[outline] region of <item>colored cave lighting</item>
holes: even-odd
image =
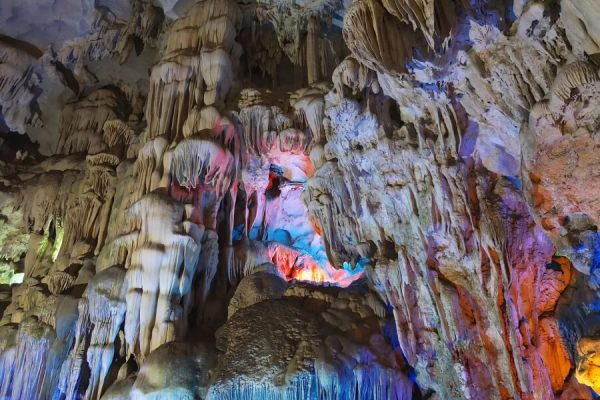
[[[334,268],[327,260],[317,260],[305,250],[281,245],[275,245],[270,255],[273,262],[278,267],[280,272],[288,281],[295,280],[306,282],[321,283],[326,283],[337,286],[346,287],[363,276],[363,266],[359,263],[354,269],[346,262],[343,268],[339,269]]]
[[[305,262],[302,266],[293,266],[291,269],[289,265],[278,265],[280,271],[290,271],[285,275],[287,280],[296,280],[305,282],[320,283],[326,283],[337,286],[344,287],[348,286],[358,279],[360,279],[363,275],[362,269],[353,271],[346,269],[336,269],[328,262],[323,265],[321,265],[313,261]]]
[[[314,168],[310,159],[306,154],[294,154],[275,147],[269,151],[270,168],[268,174],[268,183],[265,189],[266,193],[275,192],[270,200],[263,203],[262,220],[253,222],[249,228],[248,238],[269,243],[269,257],[278,268],[281,275],[288,281],[293,280],[346,287],[363,276],[363,269],[360,263],[353,269],[347,262],[341,269],[334,268],[327,259],[324,243],[320,235],[320,229],[311,223],[306,206],[302,200],[300,194],[308,177],[314,173]],[[216,152],[213,142],[200,136],[186,139],[189,146],[190,155],[198,156],[201,152],[204,157],[199,169],[187,170],[181,169],[170,184],[169,193],[172,198],[178,201],[191,202],[194,210],[191,216],[191,221],[208,226],[216,226],[216,210],[220,205],[219,201],[215,201],[213,192],[218,191],[217,183],[224,178],[216,179],[218,170],[231,168],[232,153],[224,150]],[[236,133],[231,124],[226,120],[216,115],[212,121],[212,130],[227,143],[231,142]],[[232,228],[233,241],[240,240],[243,236],[244,225],[241,231]],[[258,236],[258,226],[262,222],[269,232],[265,236]],[[277,231],[285,231],[284,238],[277,237]],[[291,142],[299,141],[297,137],[288,138]]]

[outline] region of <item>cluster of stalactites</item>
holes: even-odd
[[[121,257],[127,252],[128,276],[130,288],[140,288],[149,294],[139,296],[131,289],[128,296],[128,318],[125,325],[128,353],[143,357],[154,348],[185,333],[185,321],[192,305],[197,305],[205,299],[216,270],[217,256],[217,216],[223,197],[232,191],[231,198],[235,199],[236,178],[239,171],[241,143],[234,124],[221,112],[232,81],[234,65],[231,60],[239,57],[240,46],[234,41],[241,22],[241,14],[235,1],[211,0],[197,3],[181,18],[175,21],[169,30],[163,57],[152,70],[146,112],[148,123],[146,144],[141,147],[135,165],[134,175],[137,182],[132,198],[137,201],[129,210],[141,210],[136,226],[143,232],[147,224],[163,224],[166,233],[173,224],[193,231],[186,233],[177,231],[162,238],[148,238],[141,240],[135,231],[116,237],[115,242],[116,248],[131,247],[128,251],[111,251]],[[188,213],[183,221],[177,212],[175,219],[161,222],[161,214],[145,213],[138,204],[152,207],[159,197],[167,209],[184,204]],[[185,274],[190,282],[178,288],[168,287],[168,282],[141,282],[141,276],[148,273],[147,268],[153,269],[154,275]],[[191,280],[198,274],[205,274],[199,279],[204,283],[197,296],[190,293]],[[172,315],[165,315],[167,305],[184,298],[183,309]],[[156,255],[156,243],[165,250]],[[152,311],[138,311],[141,303],[143,308],[151,307]],[[154,324],[154,311],[159,313]],[[189,240],[190,235],[196,238],[195,242]]]
[[[168,187],[172,198],[178,201],[191,202],[195,208],[194,221],[203,224],[207,229],[217,230],[218,214],[221,209],[229,216],[225,218],[225,241],[230,244],[234,220],[235,205],[242,162],[241,152],[242,148],[240,136],[237,126],[232,123],[229,118],[223,116],[213,107],[206,107],[201,110],[193,109],[184,126],[184,139],[171,149],[165,157],[163,164],[172,179]],[[226,197],[228,202],[222,203]]]
[[[98,154],[120,145],[125,146],[129,145],[135,137],[133,131],[126,124],[129,108],[127,101],[120,91],[109,88],[102,88],[93,92],[86,97],[75,102],[68,104],[64,109],[61,116],[60,136],[57,149],[57,154],[71,154],[75,153]]]
[[[546,96],[530,113],[530,124],[537,127],[532,133],[547,146],[552,159],[577,160],[570,152],[576,145],[555,147],[568,137],[585,137],[589,128],[597,129],[597,116],[591,99],[597,94],[598,73],[595,67],[578,63],[562,69],[551,88],[554,63],[521,42],[512,45],[496,28],[485,25],[476,30],[482,34],[473,47],[480,58],[471,60],[482,76],[469,72],[466,83],[476,87],[476,93],[460,96],[461,105],[447,100],[443,90],[424,90],[404,81],[397,68],[406,62],[388,62],[394,53],[388,31],[402,28],[382,10],[393,2],[355,1],[346,16],[345,33],[354,57],[347,59],[334,76],[338,97],[347,98],[375,82],[397,101],[402,125],[384,136],[384,114],[371,115],[364,95],[362,104],[346,99],[332,102],[326,109],[325,132],[328,141],[320,153],[315,176],[309,182],[309,208],[317,215],[335,262],[345,261],[354,256],[377,261],[367,274],[389,303],[401,305],[394,310],[401,347],[408,362],[416,368],[419,386],[432,388],[444,398],[471,398],[485,388],[491,397],[512,393],[526,397],[532,392],[548,398],[568,387],[572,362],[552,315],[559,297],[569,283],[571,271],[568,261],[551,273],[547,263],[555,250],[533,221],[521,192],[508,181],[463,162],[465,145],[470,145],[464,112],[465,106],[482,142],[486,125],[476,118],[485,113],[497,118],[494,133],[502,120],[488,110],[493,107],[526,111]],[[464,315],[473,311],[446,308],[466,294],[476,306],[476,322],[467,328],[470,344],[495,336],[493,347],[475,355],[455,355],[456,348],[444,341],[444,336],[463,329]],[[547,195],[547,186],[540,176],[564,171],[556,161],[531,178],[537,186],[534,200],[553,213],[558,203]],[[594,362],[590,343],[585,343],[588,361],[581,367],[584,380],[591,379],[582,370]],[[368,78],[355,59],[378,73],[377,80]],[[495,151],[520,141],[495,139]],[[436,354],[436,364],[422,365],[423,354]],[[579,227],[592,225],[578,215],[571,223]],[[473,361],[490,366],[486,372],[472,369]],[[577,184],[559,191],[574,197]],[[527,165],[536,161],[533,154],[522,156]],[[503,296],[507,308],[497,307],[497,296]],[[481,114],[472,110],[481,96]],[[495,97],[481,95],[486,91],[500,94]],[[534,312],[521,304],[536,304]],[[448,368],[439,368],[445,359],[450,361]],[[542,223],[546,229],[552,221],[545,218]],[[458,289],[447,290],[446,281]],[[517,328],[507,330],[505,321]],[[594,191],[591,182],[584,190]],[[520,134],[530,142],[527,131]],[[576,170],[588,170],[588,163]],[[566,227],[554,225],[564,233]],[[442,286],[435,280],[443,276]]]
[[[359,60],[374,71],[387,73],[393,76],[406,71],[407,63],[415,57],[421,57],[433,51],[444,51],[448,45],[450,36],[457,25],[456,8],[450,1],[430,0],[357,0],[350,5],[344,19],[343,33],[347,46]]]
[[[270,107],[262,104],[261,96],[259,91],[250,89],[244,89],[241,94],[239,118],[243,128],[245,145],[248,150],[257,155],[267,154],[270,150],[278,145],[278,133],[283,131],[292,127],[292,121],[282,111],[279,107],[274,106]]]
[[[414,56],[413,49],[419,45],[420,38],[407,23],[400,22],[394,15],[390,14],[378,0],[358,0],[351,4],[345,15],[343,32],[346,43],[351,52],[363,63],[374,71],[383,72],[394,75],[404,72],[407,61]]]
[[[311,136],[306,140],[311,143],[320,143],[324,141],[323,128],[324,109],[325,107],[324,95],[329,91],[330,87],[325,84],[318,84],[307,88],[301,89],[293,93],[290,97],[290,103],[295,113],[296,119],[300,122],[300,126]]]
[[[106,376],[113,362],[115,353],[115,347],[114,343],[125,319],[126,304],[125,300],[127,289],[125,278],[126,274],[123,268],[116,266],[97,273],[87,287],[82,301],[87,303],[87,307],[84,308],[87,315],[82,315],[78,318],[85,320],[88,319],[92,326],[88,347],[86,353],[86,360],[90,370],[90,375],[85,395],[85,399],[98,399],[102,393]],[[74,347],[71,357],[78,357],[77,347]]]
[[[327,262],[320,235],[310,221],[306,208],[301,198],[302,188],[314,171],[310,156],[313,146],[322,147],[325,141],[325,135],[322,123],[325,105],[324,95],[330,88],[322,83],[291,93],[287,114],[279,107],[269,105],[270,92],[247,89],[241,92],[239,117],[245,136],[246,155],[242,173],[243,197],[246,201],[243,238],[234,247],[234,260],[229,263],[230,279],[236,281],[241,276],[270,262],[278,266],[278,273],[288,279],[324,282],[345,286],[360,276],[359,269],[353,272],[343,269],[337,270]],[[271,189],[277,194],[267,195]],[[264,240],[265,246],[260,245]]]
[[[199,106],[222,106],[230,89],[234,67],[232,60],[239,58],[241,47],[234,41],[241,22],[241,13],[236,3],[232,0],[223,1],[209,0],[195,4],[185,16],[175,21],[169,31],[165,53],[161,60],[152,70],[149,96],[147,103],[146,115],[148,119],[149,139],[164,135],[172,140],[181,138],[183,125],[193,108]]]
[[[18,324],[13,360],[4,357],[3,374],[11,370],[18,373],[2,387],[3,397],[28,398],[52,398],[64,395],[68,398],[75,398],[80,395],[80,372],[91,366],[87,398],[98,398],[104,377],[112,363],[112,344],[121,325],[124,312],[124,294],[120,306],[116,297],[107,301],[94,301],[94,283],[89,285],[83,298],[77,299],[78,295],[94,274],[94,252],[104,247],[116,191],[117,173],[121,160],[116,154],[100,151],[108,147],[126,146],[132,141],[133,133],[121,119],[112,119],[122,108],[117,93],[109,89],[100,89],[81,102],[86,111],[79,116],[71,114],[63,122],[65,143],[69,150],[86,153],[90,150],[87,141],[76,150],[71,146],[78,141],[68,142],[69,133],[87,129],[90,137],[102,145],[83,158],[83,154],[48,158],[31,168],[28,173],[19,177],[18,206],[23,215],[25,226],[31,231],[27,254],[24,258],[26,283],[14,288],[12,301],[4,313],[2,324]],[[119,291],[125,274],[117,274],[114,267],[105,273],[115,280],[97,289],[96,293],[101,297],[113,290]],[[101,279],[103,275],[98,270],[94,280]],[[77,107],[73,106],[67,113],[77,113]],[[29,382],[16,375],[31,378]],[[22,370],[34,366],[31,371]]]
[[[600,88],[600,78],[598,67],[584,62],[574,62],[560,68],[546,98],[535,105],[531,110],[528,123],[523,128],[524,139],[522,143],[524,182],[526,192],[530,197],[539,221],[562,253],[569,256],[577,270],[591,276],[593,284],[597,285],[594,272],[598,264],[593,255],[598,242],[596,226],[600,220],[596,196],[589,197],[589,193],[595,193],[600,186],[595,178],[577,171],[591,169],[595,162],[593,156],[598,150],[597,128],[600,115],[597,99]]]
[[[245,17],[251,20],[253,34],[258,31],[257,37],[254,42],[266,41],[258,46],[261,50],[258,55],[249,54],[249,58],[255,58],[250,61],[275,78],[277,66],[272,64],[272,59],[280,57],[283,52],[293,64],[300,67],[307,74],[301,78],[310,85],[328,79],[339,60],[334,44],[336,34],[330,34],[333,30],[329,29],[335,17],[343,12],[344,3],[340,0],[320,0],[318,1],[304,2],[301,6],[284,1],[260,1],[247,5],[245,9]],[[263,45],[270,46],[273,39],[265,40],[264,36],[272,35],[273,31],[277,41],[277,50],[267,49],[261,49]],[[271,60],[262,60],[266,57],[273,56]],[[262,54],[265,50],[269,55]]]
[[[212,131],[208,130],[203,132],[199,132],[196,136],[187,138],[180,142],[173,151],[171,165],[171,173],[177,181],[178,184],[187,188],[196,188],[202,185],[207,184],[216,189],[217,197],[221,197],[229,188],[235,177],[235,159],[232,153],[223,147],[211,137]]]
[[[275,153],[308,154],[313,143],[322,141],[322,122],[324,106],[323,94],[326,90],[320,86],[313,87],[299,90],[293,93],[290,98],[290,104],[294,112],[293,117],[286,115],[279,106],[266,106],[261,93],[254,89],[243,89],[239,104],[240,109],[239,116],[243,128],[245,145],[248,150],[258,156],[268,156]]]
[[[39,174],[24,182],[19,194],[19,208],[23,213],[24,223],[32,232],[29,248],[30,255],[26,257],[25,268],[27,276],[40,276],[53,271],[52,264],[57,263],[58,268],[66,268],[74,262],[79,264],[85,256],[94,251],[98,251],[103,247],[107,231],[107,225],[111,214],[112,200],[115,194],[116,170],[119,159],[111,154],[101,153],[88,156],[84,162],[78,158],[66,159],[62,164],[53,160],[42,167]],[[48,242],[51,236],[53,243]]]
[[[235,190],[240,161],[241,143],[235,125],[221,112],[233,78],[233,60],[239,56],[239,45],[234,41],[241,21],[241,14],[235,1],[210,0],[197,3],[181,18],[175,21],[169,31],[163,57],[152,70],[146,112],[148,126],[146,134],[147,142],[141,147],[134,166],[133,177],[137,182],[128,213],[133,220],[129,231],[115,237],[111,244],[112,250],[105,252],[107,260],[120,257],[127,267],[126,281],[127,287],[125,329],[126,353],[141,361],[152,351],[163,344],[184,337],[187,332],[188,315],[193,307],[199,306],[205,301],[215,275],[218,261],[217,214],[224,196],[233,191],[231,198],[235,199]],[[191,284],[195,279],[200,285],[194,289]]]
[[[419,30],[426,39],[428,44],[431,48],[435,48],[436,44],[436,40],[443,39],[449,34],[455,21],[455,10],[452,5],[452,1],[428,0],[382,0],[382,4],[388,12],[396,17],[400,20],[411,25],[414,31]]]

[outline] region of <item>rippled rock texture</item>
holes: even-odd
[[[0,356],[0,399],[47,399],[592,399],[600,390],[600,56],[600,3],[590,0],[238,0],[135,0],[7,2],[0,5]]]

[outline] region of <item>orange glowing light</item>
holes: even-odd
[[[293,280],[318,283],[328,283],[344,287],[346,287],[356,280],[363,276],[361,273],[353,274],[346,270],[342,269],[335,269],[329,262],[319,263],[309,255],[296,248],[281,245],[274,247],[271,257],[272,261],[278,268],[280,272],[288,281]]]

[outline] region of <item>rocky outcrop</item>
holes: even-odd
[[[401,371],[403,364],[400,354],[394,351],[386,342],[376,321],[379,304],[375,301],[373,310],[364,297],[354,292],[331,289],[292,285],[283,293],[275,293],[254,304],[247,304],[232,314],[217,335],[217,347],[223,351],[208,398],[287,398],[294,399],[317,398],[343,398],[408,399],[412,397],[412,383]],[[238,289],[248,291],[243,282],[253,277],[249,276],[243,279]],[[269,354],[269,359],[264,359],[263,354]]]
[[[598,390],[598,293],[600,280],[598,95],[600,34],[594,22],[600,10],[592,0],[535,1],[375,0],[293,2],[270,0],[97,1],[94,5],[61,0],[37,6],[57,15],[40,23],[18,3],[1,9],[0,15],[0,173],[0,398],[133,399],[173,397],[195,399],[591,399]]]

